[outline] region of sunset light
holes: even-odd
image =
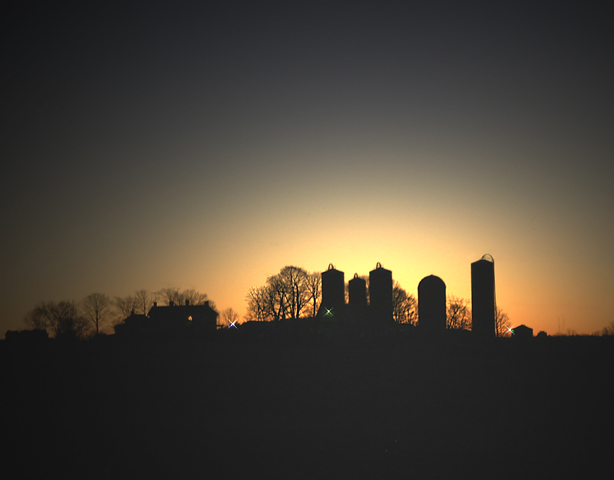
[[[612,469],[614,324],[614,44],[608,2],[400,0],[64,1],[10,1],[2,10],[0,293],[0,363],[2,430],[1,478],[158,479],[441,479],[600,478]]]

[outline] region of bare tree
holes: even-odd
[[[28,312],[24,317],[24,322],[29,329],[36,330],[34,329],[46,330],[48,325],[48,318],[46,310],[45,302],[41,302],[35,306],[35,308]]]
[[[187,301],[193,305],[202,305],[207,299],[207,295],[194,289],[189,289],[182,291],[177,287],[167,287],[153,293],[162,297],[170,306],[171,302],[177,305],[183,304]]]
[[[307,282],[308,275],[306,271],[299,267],[291,266],[287,266],[282,269],[278,275],[279,280],[285,291],[287,301],[288,311],[290,318],[300,318],[303,310],[309,301],[310,297]]]
[[[398,323],[415,325],[417,321],[417,310],[416,312],[417,303],[415,298],[412,294],[408,294],[401,286],[399,282],[395,281],[393,285],[392,297],[393,315],[393,319]]]
[[[472,321],[470,301],[468,300],[449,295],[447,299],[447,317],[446,328],[451,329],[457,329],[470,330]]]
[[[187,299],[191,305],[202,305],[207,299],[207,295],[198,291],[194,289],[187,289],[180,293],[180,303],[185,303]]]
[[[166,303],[170,305],[172,301],[172,303],[178,304],[182,303],[180,293],[179,294],[180,288],[178,287],[165,287],[153,293],[157,296],[161,296],[160,297],[167,302]]]
[[[308,273],[306,280],[306,288],[308,293],[309,299],[309,303],[311,306],[311,316],[316,317],[318,309],[320,305],[321,299],[321,273],[319,272]]]
[[[133,299],[134,299],[135,312],[140,314],[147,315],[153,304],[153,301],[151,296],[147,290],[139,290],[134,293]]]
[[[510,335],[510,331],[511,323],[508,316],[498,305],[495,309],[495,337],[505,337]]]
[[[246,299],[248,304],[247,311],[245,318],[248,321],[268,321],[272,319],[272,313],[269,308],[269,303],[268,298],[270,294],[269,286],[263,286],[261,287],[253,287],[249,289]]]
[[[80,313],[77,304],[73,301],[59,301],[58,303],[50,302],[50,310],[56,336],[74,337],[80,339],[85,338],[90,330],[88,322]]]
[[[608,326],[604,327],[600,334],[603,336],[613,336],[614,334],[614,321],[612,322],[610,322],[610,324]]]
[[[309,314],[317,311],[321,296],[320,274],[310,274],[300,267],[286,266],[280,270],[278,274],[268,277],[265,287],[251,288],[247,295],[248,308],[245,318],[249,320],[267,321],[291,318],[301,318],[308,310]]]
[[[94,326],[95,332],[96,334],[100,333],[100,328],[106,323],[110,316],[111,310],[111,300],[107,295],[100,293],[93,293],[85,297],[81,304],[82,309],[86,319],[90,321]]]
[[[128,317],[133,313],[135,313],[138,307],[136,298],[130,295],[125,297],[115,297],[113,302],[115,309],[117,313],[117,320],[122,321]]]
[[[286,286],[283,281],[277,274],[267,279],[268,295],[264,296],[267,303],[267,308],[272,314],[272,319],[276,321],[285,319],[288,315],[288,292]]]
[[[73,301],[60,301],[58,302],[50,301],[48,302],[41,302],[26,316],[31,322],[35,322],[39,328],[43,326],[45,330],[51,330],[51,333],[57,338],[64,337],[81,339],[86,337],[89,332],[89,323],[80,313],[76,303]]]
[[[71,330],[71,326],[78,314],[77,306],[74,302],[68,301],[61,301],[59,302],[47,302],[46,304],[48,319],[48,323],[53,332],[56,337]]]

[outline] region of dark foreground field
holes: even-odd
[[[431,343],[418,338],[293,340],[229,338],[215,340],[125,344],[112,340],[69,346],[47,345],[41,349],[2,345],[2,437],[11,445],[3,448],[1,470],[12,475],[3,478],[276,478],[299,479],[338,478],[607,478],[612,471],[614,412],[614,342],[604,338],[544,338],[522,344],[505,341],[477,344],[465,339]]]

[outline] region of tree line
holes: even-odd
[[[185,304],[187,300],[191,305],[199,305],[208,300],[207,295],[193,289],[182,290],[176,287],[167,287],[151,293],[146,290],[136,290],[133,295],[111,297],[103,293],[93,293],[88,295],[79,302],[72,300],[50,301],[41,301],[24,316],[24,323],[30,329],[38,329],[47,331],[52,336],[58,338],[67,337],[83,339],[92,335],[109,332],[113,326],[123,321],[132,314],[146,315],[155,303],[159,301],[168,304]],[[209,307],[216,309],[214,302],[209,301]]]
[[[95,334],[110,332],[114,326],[133,314],[147,315],[154,302],[182,305],[187,301],[194,306],[208,301],[207,295],[193,289],[181,289],[177,287],[167,287],[151,293],[146,290],[137,290],[132,295],[111,297],[102,293],[91,293],[79,302],[69,300],[40,302],[24,316],[24,322],[29,329],[41,329],[56,337],[72,337],[83,339]],[[299,266],[285,266],[278,273],[267,278],[265,285],[249,289],[246,297],[247,309],[243,321],[276,321],[294,318],[315,317],[321,304],[321,272],[309,272]],[[392,307],[393,318],[396,323],[418,326],[418,302],[414,295],[403,289],[399,282],[394,281],[392,293]],[[471,304],[469,300],[449,295],[447,299],[447,329],[471,330]],[[495,332],[497,336],[507,336],[511,325],[507,315],[497,306],[495,320]],[[239,314],[230,307],[220,312],[219,322],[226,327],[236,325],[240,319]],[[209,301],[209,306],[216,310],[215,302]],[[348,301],[348,284],[346,284],[346,304]],[[363,279],[369,282],[367,275]]]

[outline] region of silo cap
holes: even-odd
[[[439,277],[434,275],[430,275],[425,277],[419,282],[419,286],[422,285],[436,285],[434,284],[443,285],[445,288],[445,282]]]

